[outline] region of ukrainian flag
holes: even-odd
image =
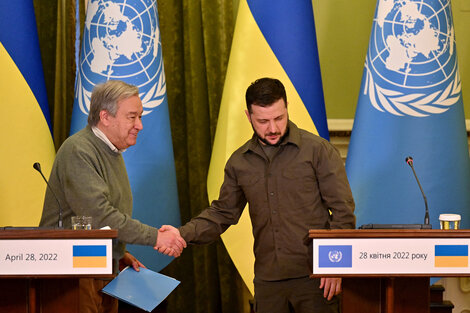
[[[435,267],[468,267],[468,245],[435,245]]]
[[[40,162],[45,176],[50,172],[55,154],[50,127],[49,111],[42,66],[34,10],[32,0],[19,0],[15,1],[0,1],[0,120],[0,131],[3,135],[0,145],[0,189],[1,193],[0,202],[0,226],[38,226],[42,210],[46,185],[40,176],[32,167],[33,163]]]
[[[250,138],[253,132],[244,112],[246,108],[244,96],[247,88],[252,82],[261,77],[271,77],[279,79],[286,86],[289,116],[298,126],[328,139],[328,133],[319,65],[312,5],[311,1],[291,1],[241,0],[239,6],[220,110],[208,177],[208,196],[210,201],[217,199],[223,180],[225,163],[233,152]],[[247,286],[253,294],[254,263],[252,230],[248,212],[246,208],[238,224],[229,228],[222,237],[229,254]]]
[[[106,267],[107,258],[106,251],[106,245],[73,245],[73,268],[102,268]]]

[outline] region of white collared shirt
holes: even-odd
[[[91,128],[94,134],[106,144],[113,152],[120,153],[121,153],[127,150],[125,149],[120,149],[122,150],[117,149],[107,137],[98,127],[94,126],[91,127]]]

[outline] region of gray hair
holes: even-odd
[[[100,112],[104,110],[108,111],[113,117],[116,115],[118,108],[118,102],[124,99],[139,95],[138,87],[126,83],[118,80],[110,80],[95,86],[92,92],[90,103],[90,109],[88,117],[88,124],[91,126],[96,126],[100,120]]]

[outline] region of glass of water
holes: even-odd
[[[91,230],[92,228],[92,217],[90,216],[73,216],[71,217],[72,229],[75,230]]]

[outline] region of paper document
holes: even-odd
[[[140,272],[135,271],[132,267],[126,267],[121,273],[102,289],[102,292],[149,312],[150,312],[159,304],[179,285],[180,281],[145,268],[140,268]]]

